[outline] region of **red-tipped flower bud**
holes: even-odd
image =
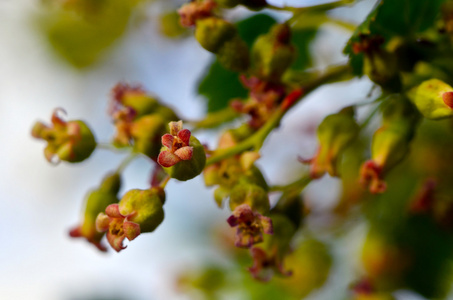
[[[99,188],[90,192],[87,197],[84,207],[81,224],[70,231],[70,237],[82,237],[102,251],[106,251],[105,246],[100,243],[100,242],[105,233],[99,233],[96,229],[96,219],[99,213],[104,212],[107,206],[118,201],[117,194],[120,187],[120,177],[118,173],[114,173],[106,176],[103,180]]]
[[[32,129],[32,136],[36,138],[45,140],[48,144],[44,150],[45,157],[50,162],[54,162],[65,161],[73,163],[80,162],[89,157],[96,147],[96,141],[90,129],[84,122],[79,120],[69,121],[65,121],[58,116],[59,111],[65,112],[61,109],[56,109],[52,115],[51,121],[52,125],[50,126],[37,122]]]
[[[294,46],[290,44],[290,40],[291,32],[289,26],[285,23],[283,24],[278,24],[273,27],[270,32],[257,38],[251,50],[251,59],[252,69],[255,75],[265,80],[274,81],[280,81],[282,75],[293,62],[295,57],[295,50]]]
[[[356,138],[359,132],[359,127],[354,119],[354,111],[349,107],[336,114],[328,115],[319,126],[317,132],[319,143],[319,147],[316,156],[309,160],[302,160],[302,162],[306,162],[311,164],[310,175],[313,178],[318,178],[322,176],[327,172],[332,176],[338,176],[337,163],[344,149]]]
[[[188,129],[183,129],[182,121],[170,122],[170,134],[165,134],[162,138],[162,144],[165,146],[162,148],[157,161],[171,177],[183,181],[191,179],[199,175],[203,171],[206,161],[206,154],[203,145],[194,137],[193,137]]]
[[[165,195],[161,188],[153,188],[149,190],[142,190],[134,189],[127,192],[120,201],[119,204],[111,204],[105,209],[105,213],[101,213],[97,216],[96,223],[97,230],[101,232],[107,232],[107,239],[110,245],[118,252],[125,248],[122,241],[126,238],[131,241],[142,233],[154,231],[164,219],[163,203],[165,202]]]
[[[438,79],[431,79],[426,81],[425,81],[418,86],[409,91],[408,96],[411,101],[412,101],[423,116],[429,119],[438,119],[447,118],[453,116],[453,88],[449,85]]]

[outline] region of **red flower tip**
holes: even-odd
[[[170,122],[169,125],[170,130],[170,134],[166,134],[162,136],[162,143],[168,150],[161,151],[158,157],[157,161],[161,166],[166,167],[170,167],[176,164],[182,160],[190,160],[193,155],[193,147],[189,146],[190,141],[191,133],[188,129],[183,129],[183,124],[181,120],[177,122]]]
[[[118,204],[112,204],[106,207],[105,214],[101,213],[97,216],[96,223],[96,227],[99,232],[103,232],[107,231],[107,239],[112,248],[118,252],[126,248],[123,244],[124,239],[127,238],[131,241],[137,237],[141,232],[139,224],[127,220],[132,214],[125,216],[120,213]]]
[[[421,190],[417,194],[414,200],[410,203],[409,211],[416,214],[429,212],[432,208],[435,200],[434,196],[435,190],[437,184],[434,179],[428,179],[424,184]]]
[[[362,166],[360,172],[360,181],[363,186],[369,186],[369,191],[373,194],[384,193],[387,187],[386,182],[382,178],[382,167],[378,165],[372,160],[367,160]]]
[[[442,97],[443,101],[448,107],[453,109],[453,91],[449,92],[446,92],[442,94]]]
[[[227,220],[228,224],[232,227],[237,227],[237,231],[235,241],[235,246],[243,248],[249,248],[255,244],[263,241],[263,233],[268,234],[272,234],[273,232],[272,220],[268,217],[263,216],[260,214],[252,211],[249,205],[245,204],[237,206],[233,213]]]

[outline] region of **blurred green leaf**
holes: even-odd
[[[436,23],[434,21],[440,13],[441,5],[447,0],[379,0],[364,22],[360,24],[352,36],[344,50],[344,54],[349,54],[350,58],[350,62],[356,75],[362,75],[363,59],[363,54],[354,54],[352,50],[352,45],[360,40],[360,35],[378,35],[384,37],[386,43],[392,38],[396,36],[406,38],[411,37],[428,29]]]
[[[96,62],[117,39],[122,36],[126,29],[133,11],[139,2],[144,0],[136,1],[106,0],[102,1],[85,0],[76,2],[71,6],[49,6],[47,11],[41,18],[41,24],[50,43],[58,54],[60,55],[73,65],[79,68],[86,67]]]

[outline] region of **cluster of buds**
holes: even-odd
[[[319,147],[315,157],[308,159],[298,159],[304,163],[308,163],[311,165],[310,172],[310,176],[315,179],[323,176],[326,172],[333,176],[338,176],[339,174],[337,167],[337,163],[344,150],[357,136],[359,132],[359,127],[354,118],[354,112],[351,107],[347,107],[338,113],[327,116],[318,127],[317,132],[319,143]]]
[[[61,109],[55,109],[52,115],[51,120],[52,125],[49,126],[41,122],[36,122],[32,129],[32,136],[46,141],[47,145],[44,151],[45,158],[50,162],[57,163],[61,161],[65,161],[73,163],[80,162],[88,158],[96,147],[96,141],[89,127],[82,121],[78,120],[68,121],[64,121],[59,115],[60,112],[65,112]]]
[[[247,44],[241,38],[238,33],[236,26],[218,17],[214,16],[213,10],[217,4],[210,0],[206,1],[202,0],[192,2],[183,6],[179,11],[181,18],[181,24],[187,27],[196,26],[195,33],[195,37],[203,48],[217,55],[217,59],[224,67],[233,71],[243,72],[247,70],[249,66],[249,52]]]
[[[164,169],[164,171],[171,177],[183,181],[191,179],[199,175],[204,169],[206,162],[206,154],[203,146],[198,139],[191,135],[191,132],[187,129],[183,129],[183,125],[182,121],[169,123],[170,133],[162,136],[162,142],[163,146],[159,155],[157,161]]]
[[[263,80],[256,77],[247,78],[243,74],[240,78],[242,83],[249,91],[249,98],[245,101],[238,99],[233,99],[230,103],[231,108],[240,113],[249,115],[250,117],[249,126],[254,129],[259,129],[270,118],[277,108],[281,106],[282,108],[287,109],[298,99],[300,98],[303,92],[302,89],[296,89],[290,92],[287,92],[284,85]]]
[[[253,163],[259,158],[259,154],[255,152],[246,152],[241,155],[224,160],[217,164],[207,167],[204,173],[206,186],[218,186],[214,193],[215,200],[220,207],[225,199],[229,197],[229,204],[232,214],[227,221],[231,227],[237,227],[235,246],[243,248],[249,248],[255,244],[263,241],[263,234],[272,234],[273,231],[271,218],[264,216],[269,214],[270,205],[267,191],[268,189],[267,184],[261,172]],[[248,133],[247,126],[233,130],[229,130],[224,133],[220,139],[218,149],[224,149],[235,145]]]
[[[164,219],[163,205],[165,201],[165,192],[160,188],[155,187],[148,190],[144,190],[134,189],[127,192],[117,204],[112,204],[106,207],[105,212],[99,213],[96,219],[96,227],[99,232],[106,232],[107,239],[112,248],[118,252],[125,248],[122,243],[126,237],[129,241],[134,240],[139,234],[154,231]]]
[[[104,234],[96,230],[96,219],[99,213],[104,212],[107,206],[118,202],[117,194],[120,187],[120,176],[117,172],[106,176],[98,188],[90,192],[86,198],[83,212],[82,213],[82,220],[81,224],[72,229],[70,232],[70,237],[82,237],[102,251],[106,251],[105,246],[100,243]]]
[[[369,186],[370,193],[383,193],[386,189],[386,184],[383,179],[386,173],[390,170],[406,157],[409,151],[409,146],[412,139],[420,116],[413,106],[407,99],[400,95],[393,95],[388,97],[384,104],[382,125],[375,133],[373,137],[371,153],[372,159],[365,162],[362,166],[360,172],[360,180],[364,186]]]
[[[131,86],[120,83],[113,88],[113,100],[111,104],[110,112],[117,131],[113,143],[120,147],[129,146],[133,146],[135,152],[142,153],[155,160],[160,150],[160,137],[166,132],[166,125],[169,121],[177,118],[173,110],[159,103],[157,99],[149,95],[140,86]]]

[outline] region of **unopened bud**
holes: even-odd
[[[217,58],[220,64],[227,69],[232,71],[239,72],[243,72],[247,70],[249,66],[249,50],[247,44],[241,39],[239,35],[236,35],[224,43],[217,53]]]
[[[65,121],[58,116],[59,111],[63,111],[60,109],[56,109],[52,115],[51,121],[52,125],[50,126],[37,122],[32,129],[32,136],[36,138],[45,140],[47,143],[44,153],[46,158],[49,162],[55,162],[55,158],[57,158],[57,163],[60,161],[65,161],[73,163],[82,161],[89,157],[96,147],[96,141],[90,129],[84,122],[79,120],[69,121]]]
[[[214,17],[211,17],[198,20],[196,24],[195,37],[198,41],[202,47],[211,52],[217,53],[224,43],[233,38],[237,33],[236,27],[232,24],[220,18]]]
[[[107,206],[118,201],[117,195],[120,185],[120,177],[118,173],[114,173],[106,176],[103,180],[99,188],[90,192],[87,197],[85,202],[81,224],[70,231],[70,237],[82,237],[102,251],[106,251],[105,246],[100,243],[100,242],[105,233],[101,233],[96,230],[96,219],[99,213],[104,212]]]
[[[449,85],[442,81],[437,79],[432,79],[425,81],[418,86],[409,91],[408,96],[411,101],[412,101],[423,116],[429,119],[438,119],[447,118],[453,116],[453,88]]]
[[[275,81],[279,82],[283,74],[293,62],[295,57],[295,50],[294,46],[290,44],[290,40],[291,32],[289,26],[285,23],[274,25],[269,33],[259,36],[252,47],[251,54],[251,61],[252,69],[255,75],[265,80]]]
[[[157,159],[161,148],[160,143],[161,136],[165,133],[166,129],[166,121],[159,115],[155,114],[151,114],[142,117],[132,123],[131,128],[131,135],[133,139],[134,143],[133,147],[136,152],[142,153],[153,159]]]
[[[142,233],[154,231],[160,224],[164,218],[163,204],[165,200],[165,195],[162,189],[158,188],[153,188],[149,190],[142,190],[134,189],[127,192],[122,198],[118,204],[111,204],[105,209],[105,213],[101,213],[97,216],[96,223],[97,230],[101,232],[107,232],[107,239],[110,245],[118,252],[125,248],[122,241],[126,238],[131,241]]]
[[[338,113],[327,116],[319,126],[317,132],[319,142],[319,146],[316,156],[309,160],[302,160],[302,162],[306,162],[311,164],[310,175],[313,178],[318,178],[322,176],[327,172],[332,176],[338,176],[337,163],[343,151],[357,136],[359,132],[359,127],[354,119],[353,110],[348,108]]]

